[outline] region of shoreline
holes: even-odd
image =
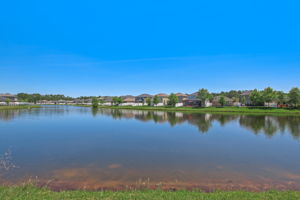
[[[39,108],[42,106],[36,105],[17,105],[15,106],[0,106],[0,111],[3,110],[11,110],[26,109]]]
[[[249,199],[258,200],[262,199],[269,200],[279,200],[283,199],[296,200],[300,199],[300,191],[282,191],[276,190],[261,192],[237,191],[225,191],[205,192],[197,190],[192,191],[184,190],[127,190],[119,191],[105,190],[99,191],[77,190],[64,190],[54,191],[44,187],[43,188],[32,185],[24,185],[20,186],[0,186],[0,195],[1,199],[20,199],[24,200],[41,199],[62,199],[66,200],[77,199],[87,200],[98,199],[106,199],[115,200],[119,199],[130,200],[142,199],[153,200],[196,200],[200,199],[207,200],[213,200],[217,199],[228,200],[236,200]]]
[[[266,114],[287,115],[295,115],[299,116],[300,114],[300,109],[294,109],[272,108],[266,108],[268,107],[260,108],[238,107],[209,107],[203,108],[181,107],[165,107],[143,106],[135,106],[137,107],[131,106],[99,106],[98,109],[104,108],[111,109],[118,109],[139,110],[156,111],[177,112],[197,113],[201,113],[232,114]],[[91,107],[93,106],[87,105],[76,105],[75,106],[87,107]]]

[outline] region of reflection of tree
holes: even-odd
[[[245,116],[241,116],[239,121],[240,125],[247,128],[251,130],[256,134],[257,134],[262,130],[263,130],[265,123],[265,116],[252,116],[243,115]]]
[[[4,110],[0,110],[0,120],[9,121],[21,116],[30,114],[30,116],[38,116],[42,115],[47,116],[52,116],[63,115],[69,112],[68,107],[66,106],[45,106],[41,108],[22,109]]]
[[[95,118],[96,114],[97,116],[98,108],[92,108],[92,114]]]
[[[212,115],[211,120],[215,120],[219,122],[222,125],[220,126],[224,126],[227,123],[237,119],[240,117],[237,115],[231,115],[225,114],[221,115],[219,114],[217,115]]]
[[[176,124],[183,123],[185,121],[183,117],[184,116],[180,116],[176,115],[176,112],[167,112],[167,119],[169,123],[171,126],[175,126]]]
[[[275,133],[279,130],[276,121],[273,121],[272,118],[266,117],[265,118],[265,124],[263,129],[265,134],[270,137],[274,136]]]
[[[274,136],[275,132],[281,131],[279,132],[289,131],[291,135],[295,138],[300,138],[300,117],[296,116],[241,116],[240,119],[240,125],[244,127],[248,128],[254,132],[257,135],[260,131],[261,132],[270,137]]]
[[[208,132],[209,129],[212,125],[212,120],[211,118],[206,116],[206,114],[193,114],[195,115],[190,115],[193,117],[189,118],[189,123],[192,124],[196,125],[198,128],[198,129],[201,133],[205,133]]]
[[[287,124],[286,122],[287,126],[286,124],[288,130],[290,131],[294,138],[298,139],[299,137],[300,139],[300,117],[287,117]]]
[[[121,111],[117,109],[112,109],[111,112],[111,114],[114,119],[118,119],[122,118],[123,115]]]
[[[172,126],[185,122],[187,122],[198,127],[199,132],[204,133],[208,132],[212,126],[212,122],[215,121],[219,122],[221,126],[225,126],[228,123],[232,121],[239,120],[240,125],[250,130],[255,134],[262,133],[269,137],[273,137],[275,133],[288,131],[292,134],[294,138],[300,138],[300,117],[294,116],[274,116],[252,115],[243,115],[221,114],[207,114],[199,113],[195,114],[190,114],[175,112],[151,111],[132,110],[112,109],[101,109],[97,112],[107,115],[111,115],[113,118],[134,118],[143,122],[152,121],[156,123],[161,123],[168,122]]]

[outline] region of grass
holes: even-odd
[[[0,187],[0,199],[3,200],[300,200],[300,191],[277,191],[257,192],[235,191],[220,191],[216,192],[208,193],[193,191],[173,191],[151,190],[144,190],[122,191],[80,191],[82,190],[54,192],[46,188],[40,188],[30,185],[21,186]]]
[[[36,108],[40,108],[40,106],[36,105],[21,105],[17,106],[0,106],[0,110],[8,110],[23,109],[27,109]]]
[[[143,106],[100,106],[99,108],[123,109],[143,110],[162,111],[178,111],[182,112],[199,113],[227,113],[248,114],[246,113],[253,114],[274,114],[295,115],[300,115],[300,109],[292,109],[278,108],[274,108],[260,107],[262,108],[254,107],[255,108],[247,107],[211,107],[203,108],[181,107],[163,107]],[[86,106],[89,107],[91,106]]]

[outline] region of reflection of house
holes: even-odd
[[[212,101],[212,105],[217,107],[220,106],[221,106],[220,101],[220,100],[222,96],[218,96],[214,97]],[[233,100],[230,98],[223,96],[223,97],[225,101],[224,107],[225,106],[233,106]]]
[[[159,97],[160,101],[160,104],[165,105],[167,105],[169,100],[168,97],[168,95],[163,93],[159,93],[161,94],[158,94],[155,96]]]
[[[16,95],[12,95],[12,94],[7,93],[5,94],[0,94],[0,102],[4,102],[8,100],[12,102],[16,102],[17,100],[17,96]]]
[[[188,95],[181,93],[177,93],[175,94],[178,98],[179,103],[183,103],[183,101],[187,99]]]
[[[146,99],[148,98],[152,98],[153,96],[149,94],[142,94],[136,97],[135,98],[135,102],[138,103],[146,103]]]
[[[243,98],[245,101],[245,105],[251,105],[252,103],[250,99],[250,95],[252,91],[247,91],[243,92],[240,96],[240,102],[243,102]]]

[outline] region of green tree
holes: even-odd
[[[198,95],[197,97],[201,102],[202,107],[206,106],[205,105],[205,102],[213,97],[211,96],[213,95],[210,95],[209,91],[206,89],[203,88],[198,91]]]
[[[113,105],[118,105],[119,99],[119,97],[113,97],[112,100]]]
[[[223,107],[226,103],[226,101],[224,96],[221,96],[219,100],[220,105]]]
[[[151,106],[152,100],[149,96],[147,99],[146,97],[146,102],[148,106]]]
[[[289,98],[289,102],[295,107],[297,107],[300,103],[300,92],[299,88],[295,87],[296,88],[292,88],[289,92],[288,96]]]
[[[99,102],[101,105],[105,103],[105,101],[101,98],[99,101]]]
[[[171,107],[172,105],[174,108],[179,101],[177,96],[173,93],[171,93],[169,97],[169,102],[168,102]]]
[[[94,108],[98,108],[99,104],[98,98],[97,97],[93,97],[92,100],[92,107]]]
[[[246,97],[244,95],[241,100],[242,105],[246,105]]]
[[[5,101],[8,106],[10,103],[10,99],[8,98],[6,98]]]
[[[258,106],[263,105],[264,103],[262,93],[256,89],[252,91],[250,95],[250,99],[253,105]]]
[[[286,103],[287,95],[282,91],[278,91],[276,97],[277,95],[277,102],[280,104],[285,104]]]
[[[153,99],[153,104],[156,105],[160,102],[160,100],[158,96],[156,94]]]
[[[262,96],[265,103],[266,102],[268,105],[276,99],[276,92],[270,87],[265,88],[262,92]]]

